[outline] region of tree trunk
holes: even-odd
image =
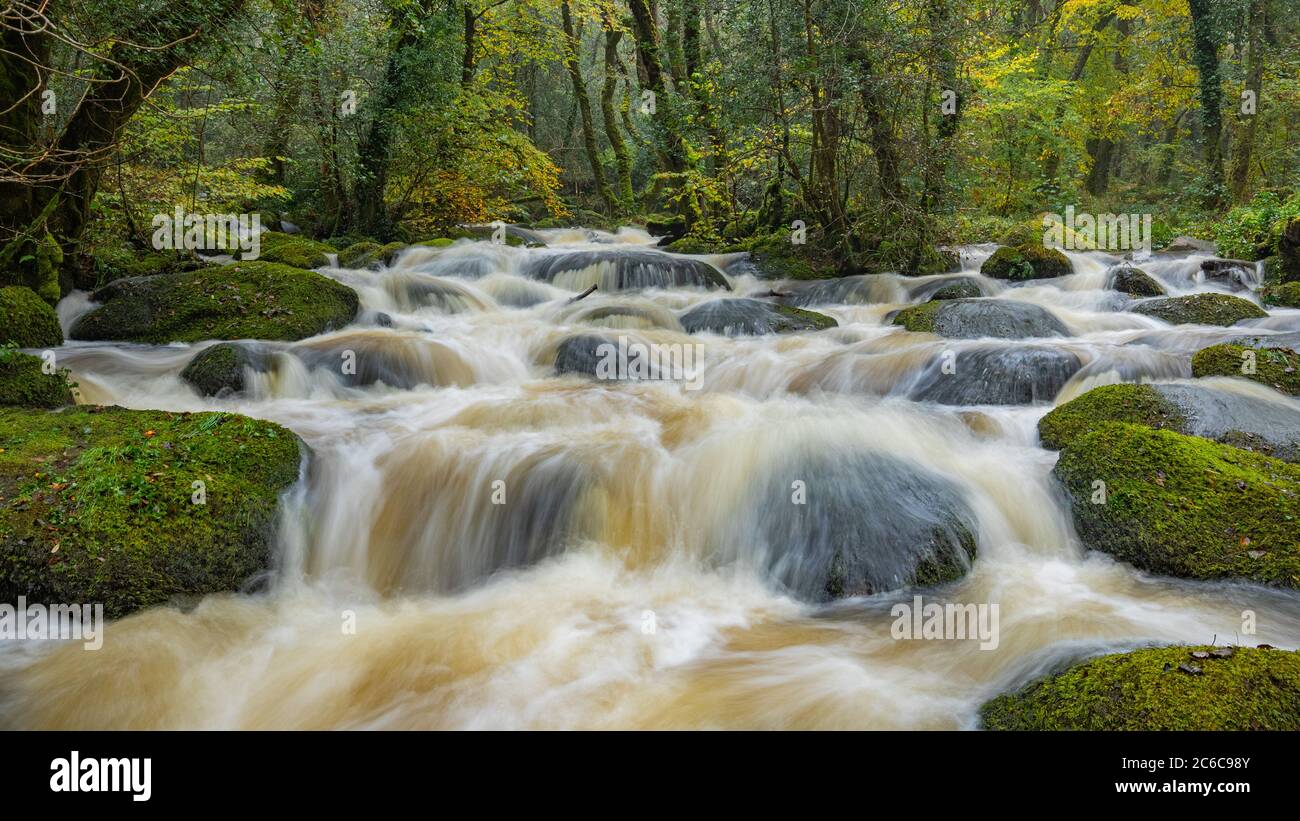
[[[1248,25],[1249,29],[1245,90],[1253,93],[1255,106],[1260,104],[1265,60],[1264,47],[1264,32],[1266,12],[1266,0],[1250,0]],[[1257,108],[1249,114],[1239,113],[1238,138],[1233,150],[1230,177],[1231,194],[1235,202],[1245,201],[1259,113]]]
[[[624,208],[630,208],[634,198],[632,183],[632,164],[627,145],[620,130],[615,103],[618,81],[618,47],[623,33],[614,27],[612,19],[607,15],[603,18],[604,30],[604,71],[601,98],[601,110],[605,132],[615,157],[619,197]]]
[[[569,0],[561,0],[562,23],[565,37],[565,64],[578,103],[584,147],[596,187],[608,214],[615,212],[615,198],[606,178],[600,158],[590,103],[579,60],[581,43],[579,35],[575,32]]]
[[[1222,92],[1218,58],[1218,36],[1213,18],[1213,0],[1189,0],[1188,5],[1192,21],[1193,57],[1199,76],[1199,86],[1202,152],[1206,176],[1205,206],[1216,209],[1222,204],[1224,179],[1221,144],[1222,132]]]

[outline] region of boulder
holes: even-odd
[[[798,308],[747,298],[729,298],[706,301],[680,316],[681,327],[689,333],[710,332],[731,336],[815,331],[838,326],[837,321],[828,316]]]
[[[128,341],[157,344],[238,339],[297,340],[347,325],[357,315],[358,297],[354,291],[322,275],[284,265],[258,261],[205,268],[191,272],[117,281],[94,293],[92,299],[103,304],[81,317],[69,332],[72,339]]]
[[[902,326],[911,331],[934,333],[947,338],[969,339],[986,337],[1001,338],[1019,338],[1068,336],[1069,332],[1061,321],[1044,308],[1030,303],[999,299],[954,299],[927,303],[900,311],[893,319],[893,324]]]
[[[0,498],[0,601],[14,602],[20,594],[33,603],[102,603],[109,619],[183,597],[235,590],[270,567],[278,499],[298,479],[302,445],[292,432],[271,423],[223,413],[184,414],[79,405],[53,413],[40,410],[0,409]]]
[[[1155,279],[1140,268],[1129,264],[1121,264],[1112,268],[1107,275],[1107,288],[1127,294],[1134,297],[1153,297],[1164,296],[1166,292],[1165,288]]]
[[[1290,348],[1271,348],[1257,349],[1241,345],[1221,344],[1201,349],[1192,357],[1192,369],[1195,376],[1224,376],[1250,379],[1267,385],[1281,392],[1300,396],[1300,355]]]
[[[1051,401],[1083,364],[1075,354],[1054,348],[1024,345],[962,349],[953,355],[945,353],[932,360],[925,368],[909,392],[909,398],[918,401],[928,401],[946,405],[1020,405]]]
[[[985,730],[1185,731],[1300,730],[1300,653],[1265,647],[1172,646],[1109,655],[1077,664],[1069,669],[1031,683],[1017,692],[1001,695],[982,706],[980,714]]]
[[[60,346],[64,341],[58,316],[54,309],[35,292],[25,286],[9,286],[0,288],[0,344],[11,344],[21,348],[51,348]]]
[[[1133,312],[1154,317],[1173,324],[1196,324],[1229,326],[1246,319],[1267,317],[1267,312],[1245,299],[1224,294],[1203,293],[1186,296],[1168,297],[1145,301],[1128,308]]]
[[[1068,257],[1058,250],[1034,244],[1023,244],[1015,247],[1001,246],[981,265],[981,273],[992,278],[1013,281],[1024,281],[1065,276],[1072,273],[1072,267]]]
[[[268,370],[270,350],[264,346],[247,343],[220,343],[209,347],[198,353],[180,373],[180,378],[194,387],[201,395],[219,397],[243,393],[246,388],[246,369],[262,372]]]
[[[51,374],[45,373],[44,360],[6,348],[0,348],[0,405],[40,408],[55,408],[71,404],[75,401],[65,371],[61,370]]]

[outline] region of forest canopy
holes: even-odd
[[[894,0],[132,0],[4,0],[0,99],[0,269],[52,296],[68,291],[97,248],[148,247],[150,218],[173,209],[264,214],[315,237],[411,241],[469,223],[614,225],[648,221],[679,237],[718,247],[752,244],[799,221],[839,272],[928,269],[942,243],[992,239],[1026,218],[1075,206],[1097,212],[1153,214],[1157,239],[1198,232],[1241,254],[1278,219],[1295,214],[1300,94],[1299,20],[1283,0]]]

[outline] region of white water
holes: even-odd
[[[275,586],[267,594],[210,596],[190,612],[159,607],[110,624],[103,649],[0,646],[0,726],[55,728],[532,728],[970,728],[982,701],[1067,659],[1149,643],[1229,641],[1300,645],[1300,596],[1248,585],[1187,583],[1149,576],[1081,548],[1050,474],[1056,455],[1038,446],[1035,423],[1051,405],[964,407],[907,400],[924,366],[943,352],[1028,343],[1072,352],[1082,364],[1056,402],[1109,382],[1185,380],[1191,352],[1226,336],[1222,329],[1179,327],[1116,309],[1116,294],[1105,290],[1106,254],[1071,254],[1074,276],[1018,288],[981,278],[984,293],[1041,305],[1062,320],[1074,336],[1032,341],[945,340],[884,323],[919,280],[883,276],[859,292],[892,302],[813,305],[840,322],[832,331],[754,338],[685,335],[676,317],[701,301],[767,291],[773,283],[732,276],[735,293],[683,287],[609,293],[615,273],[608,261],[542,283],[522,276],[530,260],[567,250],[636,251],[650,239],[635,230],[609,235],[576,230],[543,233],[552,248],[528,250],[465,241],[446,249],[412,248],[385,271],[325,271],[360,292],[364,314],[351,329],[276,348],[270,372],[255,377],[250,397],[201,399],[177,375],[202,345],[161,347],[70,343],[58,352],[88,401],[173,410],[224,409],[279,422],[301,435],[314,451],[308,477],[286,497]],[[925,594],[937,600],[1000,605],[1000,646],[982,651],[976,641],[895,641],[888,610],[913,590],[815,605],[786,595],[764,569],[773,558],[735,535],[785,513],[754,508],[755,479],[817,483],[807,465],[862,453],[886,454],[950,480],[977,519],[979,554],[965,579]],[[642,341],[705,343],[704,390],[692,393],[673,383],[614,383],[553,375],[554,352],[563,338],[611,327]],[[1195,277],[1201,256],[1142,263],[1174,293],[1213,290]],[[337,371],[343,350],[404,386],[350,384]],[[1258,327],[1294,331],[1300,312],[1279,311]],[[76,294],[59,307],[65,326],[90,305]],[[1246,609],[1257,612],[1258,634],[1239,635]],[[992,247],[963,253],[970,276]],[[506,483],[507,504],[491,502],[496,480]],[[567,301],[591,283],[603,287],[579,303]],[[1235,380],[1220,380],[1237,390],[1268,392]]]

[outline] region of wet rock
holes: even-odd
[[[1133,265],[1123,264],[1113,267],[1108,273],[1107,288],[1137,297],[1151,297],[1164,296],[1166,292],[1163,286],[1143,270]]]
[[[1109,655],[1081,663],[989,701],[979,710],[984,728],[994,730],[1143,730],[1147,731],[1300,730],[1300,653],[1257,648],[1201,648],[1220,658],[1193,671],[1181,671],[1189,648],[1176,646]]]
[[[37,408],[54,408],[73,404],[74,400],[65,370],[49,374],[45,373],[43,359],[15,351],[0,348],[0,406],[17,406]]]
[[[1198,377],[1209,376],[1223,376],[1250,379],[1267,385],[1281,392],[1300,396],[1300,355],[1288,348],[1256,349],[1240,345],[1221,344],[1202,349],[1193,356],[1192,363],[1193,374]]]
[[[715,268],[704,261],[647,250],[598,250],[539,255],[527,261],[525,270],[529,277],[580,292],[594,283],[603,292],[650,288],[697,287],[732,289],[725,277]]]
[[[64,342],[57,312],[35,292],[25,286],[10,286],[0,288],[0,344],[12,344],[21,348],[56,348]]]
[[[1068,258],[1058,250],[1037,244],[1027,243],[1015,247],[1001,246],[981,266],[981,274],[997,279],[1013,281],[1024,281],[1065,276],[1072,273],[1072,267]]]
[[[1166,247],[1154,253],[1165,255],[1216,254],[1216,246],[1214,242],[1186,236],[1180,236],[1173,239]]]
[[[931,302],[903,310],[893,318],[893,324],[902,326],[911,331],[934,333],[947,338],[969,339],[986,337],[1001,338],[1019,338],[1068,336],[1069,332],[1061,321],[1044,308],[1028,303],[999,299],[959,299]]]
[[[1141,302],[1131,307],[1130,311],[1160,319],[1173,324],[1197,324],[1229,326],[1246,319],[1266,317],[1267,313],[1253,303],[1241,298],[1223,294],[1202,293],[1188,296],[1168,297]]]
[[[1069,446],[1075,440],[1110,421],[1139,424],[1156,429],[1164,429],[1234,445],[1288,461],[1300,461],[1300,408],[1287,402],[1273,401],[1201,385],[1171,384],[1167,385],[1116,385],[1097,388],[1053,410],[1039,422],[1040,437],[1046,447],[1057,449]]]
[[[259,254],[256,261],[281,264],[303,269],[314,269],[329,265],[329,257],[336,251],[332,246],[301,237],[273,231],[265,231],[259,237]]]
[[[935,280],[913,289],[909,295],[912,300],[919,301],[934,301],[969,298],[977,298],[984,295],[977,279],[973,277],[956,277]]]
[[[263,372],[269,369],[270,349],[265,346],[248,343],[221,343],[207,348],[197,354],[181,372],[180,378],[194,387],[201,395],[219,397],[243,393],[246,388],[246,369]]]
[[[1281,271],[1280,275],[1283,282],[1293,282],[1300,281],[1300,216],[1290,218],[1283,228],[1278,239],[1278,255],[1281,259],[1280,264]]]
[[[1051,401],[1082,365],[1076,354],[1054,348],[1019,345],[1021,346],[968,349],[938,356],[928,364],[909,393],[911,399],[949,405],[1019,405]]]
[[[1234,290],[1248,290],[1255,282],[1255,263],[1241,260],[1217,259],[1212,259],[1201,262],[1201,269],[1206,280],[1228,287]]]
[[[91,295],[101,306],[81,317],[69,332],[73,339],[130,341],[156,344],[241,339],[296,340],[345,326],[356,317],[359,302],[356,292],[322,275],[290,267],[261,261],[203,268],[192,272],[117,281]]]
[[[912,586],[927,586],[950,582],[965,575],[976,553],[976,519],[957,487],[941,476],[888,455],[868,452],[808,455],[776,468],[765,468],[742,510],[718,537],[740,555],[754,557],[768,569],[773,579],[799,598],[816,601],[871,594]],[[804,481],[808,490],[806,504],[791,505],[791,482]]]
[[[1075,527],[1083,544],[1148,572],[1190,579],[1241,579],[1280,587],[1300,588],[1300,487],[1300,465],[1201,438],[1129,423],[1107,422],[1067,442],[1053,471],[1070,498]]]
[[[1294,308],[1300,308],[1300,280],[1263,287],[1258,293],[1265,305],[1272,306]]]
[[[815,331],[838,326],[837,322],[831,317],[798,308],[747,298],[728,298],[708,301],[697,306],[680,317],[681,326],[689,333],[707,331],[730,336]]]
[[[799,307],[816,305],[865,304],[904,301],[907,297],[906,291],[899,285],[897,277],[890,275],[867,274],[803,283],[791,283],[782,287],[793,292],[780,300],[784,304]]]
[[[0,439],[6,446],[0,457],[0,487],[31,486],[31,464],[44,463],[61,481],[31,489],[26,506],[0,505],[0,601],[13,602],[21,594],[31,603],[103,602],[106,617],[114,618],[179,597],[239,590],[246,580],[270,567],[278,501],[282,492],[299,478],[301,441],[291,432],[273,423],[222,413],[189,414],[79,405],[59,411],[0,409]],[[205,481],[206,504],[193,504],[196,479]]]

